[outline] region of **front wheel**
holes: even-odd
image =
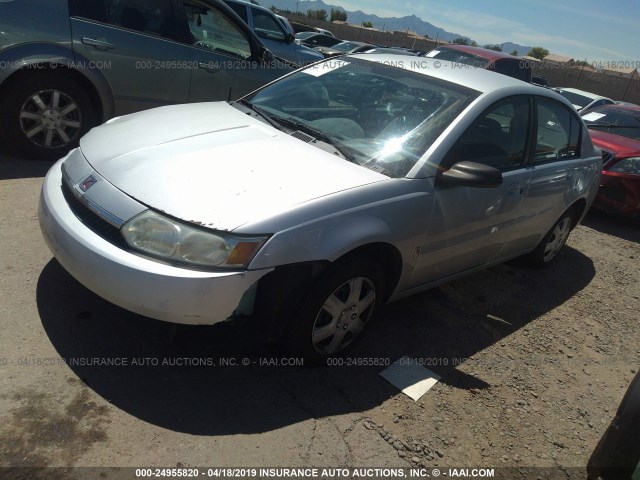
[[[334,265],[314,284],[295,310],[288,324],[283,340],[290,353],[299,355],[314,364],[320,364],[330,357],[345,352],[358,339],[375,316],[384,296],[384,277],[381,268],[373,261],[366,259],[355,259]]]
[[[573,209],[569,208],[558,220],[541,241],[534,251],[523,257],[526,264],[533,267],[545,267],[551,264],[566,243],[567,239],[575,224],[575,215]]]

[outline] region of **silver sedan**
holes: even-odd
[[[39,215],[43,236],[58,261],[85,286],[113,303],[146,316],[175,323],[208,324],[251,313],[293,352],[315,362],[346,350],[373,319],[380,305],[517,257],[537,267],[552,262],[592,202],[598,188],[602,160],[572,104],[554,92],[482,69],[425,58],[371,54],[328,60],[286,76],[238,101],[169,106],[117,118],[89,132],[75,150],[54,165],[44,181]]]

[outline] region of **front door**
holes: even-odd
[[[71,24],[74,54],[79,67],[98,68],[109,83],[114,96],[116,113],[123,114],[171,103],[187,102],[189,95],[190,71],[188,67],[191,58],[183,42],[187,41],[187,32],[178,25],[173,0],[70,0]]]
[[[524,164],[528,149],[531,112],[530,99],[526,96],[514,96],[499,102],[488,109],[467,129],[442,161],[441,170],[446,170],[459,161],[471,161],[495,167],[502,172],[503,182],[499,187],[489,188],[439,186],[436,178],[435,185],[435,201],[432,213],[427,220],[427,241],[419,249],[413,281],[414,286],[456,274],[487,263],[504,255],[504,246],[526,218],[524,202],[529,186],[531,174]]]

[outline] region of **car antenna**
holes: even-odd
[[[232,88],[234,87],[230,86],[229,89],[228,97],[228,101],[231,101],[232,93]]]

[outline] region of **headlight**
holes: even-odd
[[[220,232],[212,232],[196,228],[161,215],[151,210],[147,210],[125,223],[121,231],[129,246],[146,255],[171,262],[175,262],[196,267],[242,268],[247,266],[268,237],[247,237],[237,236]]]
[[[614,165],[608,170],[611,172],[629,174],[640,175],[640,157],[632,157],[621,160]]]

